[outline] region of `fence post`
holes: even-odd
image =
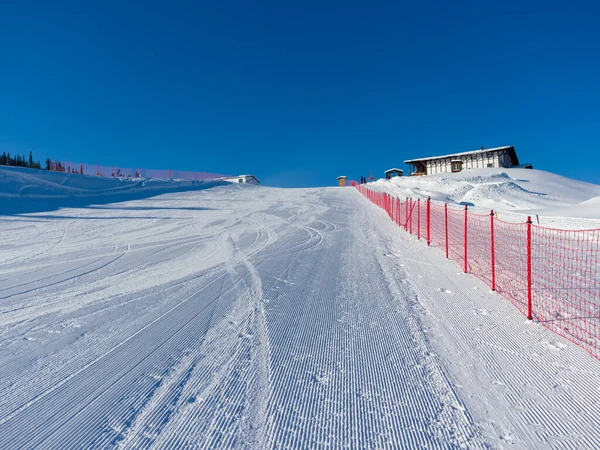
[[[468,216],[468,207],[469,206],[465,205],[464,212],[464,273],[467,273],[468,269],[467,263],[468,249],[468,244],[467,240],[468,232],[467,220]]]
[[[417,214],[417,219],[418,217],[417,224],[417,232],[418,240],[420,240],[420,204],[421,206],[420,198],[418,198],[417,209],[418,209]]]
[[[409,206],[409,198],[406,198],[405,203],[405,227],[404,225],[405,231],[408,231],[408,222],[409,214],[408,210]]]
[[[492,291],[496,291],[495,276],[495,245],[494,222],[494,212],[495,211],[491,210],[490,215],[490,226],[491,248],[491,287]]]
[[[447,203],[445,203],[445,245],[446,259],[450,258],[449,257],[449,245],[448,226],[448,214]]]
[[[388,217],[392,218],[391,217],[391,197],[388,193],[387,198],[387,202],[386,200],[388,212]]]
[[[398,226],[401,227],[402,225],[402,210],[403,204],[399,197],[398,202]]]
[[[531,217],[528,216],[527,221],[527,295],[528,299],[527,312],[528,310],[527,316],[528,320],[533,320],[532,309],[532,241],[531,236],[532,226],[532,222]]]
[[[413,201],[411,197],[410,202],[411,203],[410,210],[410,232],[411,236],[413,234],[412,223],[412,219],[414,208]]]
[[[431,239],[430,230],[431,221],[430,218],[430,207],[431,203],[430,201],[430,197],[428,197],[427,202],[427,245],[430,246]]]

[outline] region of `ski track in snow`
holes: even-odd
[[[16,238],[0,244],[0,448],[145,448],[264,449],[371,448],[577,448],[576,441],[594,449],[600,435],[594,416],[599,400],[600,364],[569,343],[541,328],[526,323],[504,300],[458,272],[437,253],[403,235],[384,214],[351,189],[277,189],[233,186],[186,193],[174,193],[97,208],[67,208],[55,212],[2,217],[0,229]]]

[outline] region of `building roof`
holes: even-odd
[[[454,158],[462,156],[505,150],[509,151],[510,155],[513,165],[517,165],[519,164],[516,152],[513,146],[502,146],[504,147],[487,148],[476,150],[451,154],[440,156],[434,156],[422,158],[413,159],[404,161],[405,164],[409,164],[411,163],[432,160],[439,159]]]
[[[403,169],[393,168],[387,170],[383,173],[387,173],[385,174],[392,172],[403,172]]]
[[[254,178],[256,181],[260,183],[260,181],[256,176],[251,174],[246,174],[248,175],[243,175],[247,178]]]
[[[259,179],[254,175],[250,174],[242,174],[244,175],[233,176],[223,177],[222,179],[226,181],[229,180],[236,180],[242,178],[246,179],[250,178],[254,178],[256,180],[260,183]]]
[[[348,178],[345,176],[340,176],[336,178],[338,180],[342,178]]]

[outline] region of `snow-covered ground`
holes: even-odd
[[[0,448],[210,448],[504,448],[599,448],[600,362],[578,347],[535,324],[529,323],[511,304],[444,258],[440,250],[426,247],[398,229],[385,214],[351,188],[286,189],[233,185],[207,185],[201,190],[170,192],[157,196],[120,201],[103,194],[66,208],[0,215],[0,431]],[[22,195],[19,200],[31,209],[43,206]]]
[[[177,179],[151,179],[139,178],[135,179],[91,176],[15,167],[0,166],[0,214],[7,214],[48,211],[67,206],[74,207],[80,207],[95,203],[104,203],[140,199],[167,192],[198,190],[209,188],[218,185],[227,185],[226,181],[192,181]]]
[[[487,213],[492,209],[498,212],[500,219],[508,221],[524,221],[528,215],[535,216],[540,225],[561,228],[600,228],[600,186],[568,178],[544,171],[524,169],[486,169],[465,170],[458,173],[447,173],[416,177],[397,177],[390,180],[381,179],[369,184],[372,189],[387,192],[399,197],[426,198],[431,195],[432,201],[445,202],[451,205],[468,205],[474,212]]]

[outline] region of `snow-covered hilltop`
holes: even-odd
[[[491,209],[498,211],[505,220],[523,220],[523,215],[536,215],[543,216],[545,225],[594,227],[600,225],[600,186],[568,178],[544,171],[527,169],[486,168],[466,170],[458,173],[444,173],[424,176],[396,177],[389,180],[382,179],[369,184],[371,188],[402,197],[423,198],[431,197],[432,201],[446,202],[452,205],[467,205],[475,212],[487,213]],[[592,219],[590,220],[570,220],[577,219]]]
[[[52,210],[61,207],[68,207],[81,206],[92,203],[103,203],[125,201],[146,198],[150,196],[171,192],[205,189],[217,185],[229,184],[224,181],[194,181],[175,179],[125,178],[92,176],[17,167],[0,166],[0,214],[6,214]]]

